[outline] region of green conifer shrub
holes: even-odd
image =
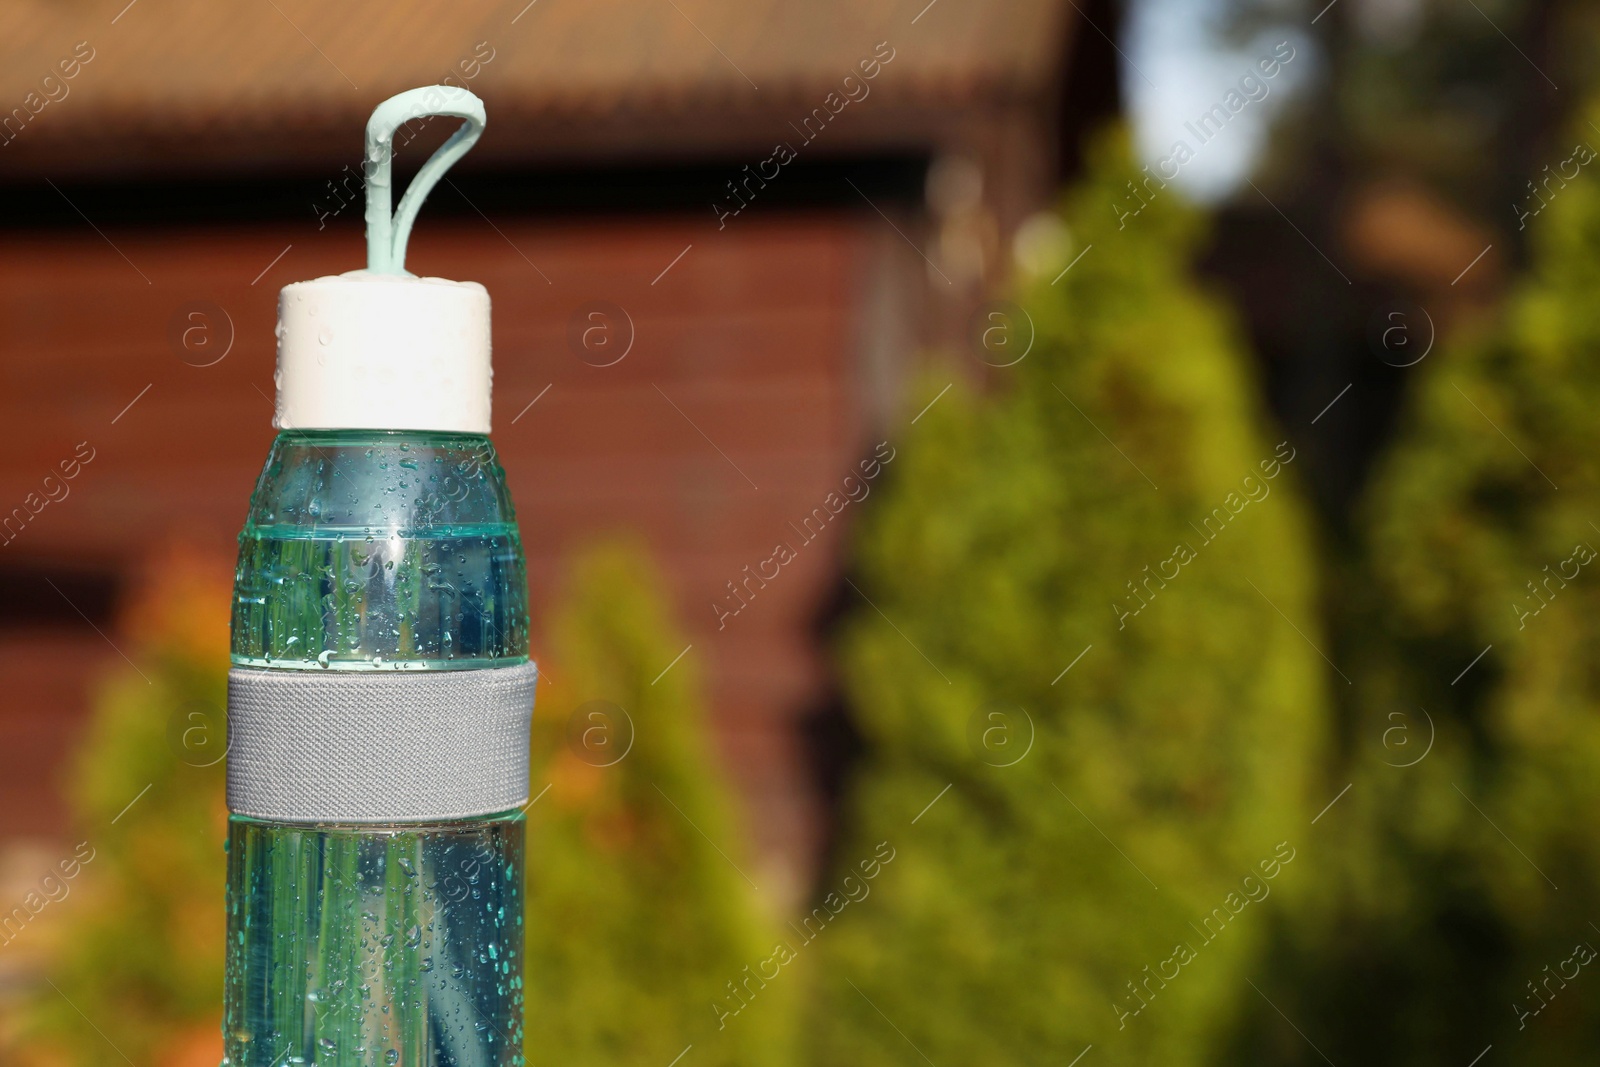
[[[1339,901],[1324,923],[1300,928],[1284,967],[1303,987],[1291,1011],[1330,1037],[1323,1048],[1336,1062],[1420,1065],[1467,1063],[1492,1044],[1494,1060],[1557,1066],[1592,1062],[1600,1031],[1600,966],[1585,960],[1600,944],[1594,901],[1600,886],[1600,838],[1584,821],[1600,803],[1600,427],[1600,190],[1586,176],[1558,187],[1530,227],[1531,266],[1502,310],[1467,328],[1419,364],[1403,432],[1368,496],[1362,517],[1360,553],[1347,567],[1344,647],[1358,685],[1350,730]],[[1595,143],[1589,127],[1579,123],[1574,140]],[[1569,158],[1570,141],[1551,158]]]
[[[697,649],[673,664],[687,642],[674,631],[655,573],[640,553],[612,545],[583,554],[572,564],[569,586],[553,612],[535,716],[533,793],[549,790],[528,811],[527,1051],[530,1064],[665,1066],[690,1045],[695,1066],[784,1064],[795,978],[751,981],[746,970],[770,955],[772,938],[764,935],[729,796],[708,741],[697,678]]]
[[[1189,257],[1201,234],[1196,214],[1133,168],[1121,136],[1100,144],[1091,175],[1066,198],[1063,215],[1071,240],[1055,267],[1024,287],[1012,323],[1012,358],[1031,319],[1035,343],[986,396],[958,384],[896,437],[897,458],[855,541],[853,578],[861,594],[839,640],[847,697],[868,749],[851,794],[835,878],[886,840],[898,853],[870,895],[818,938],[816,988],[805,1031],[813,1064],[1068,1064],[1092,1042],[1094,1064],[1210,1063],[1248,1004],[1277,909],[1308,882],[1310,797],[1322,798],[1313,767],[1324,740],[1326,664],[1317,654],[1313,554],[1296,489],[1295,444],[1266,429],[1234,324],[1189,278]],[[961,371],[932,377],[914,412]]]

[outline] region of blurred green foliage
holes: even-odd
[[[1366,501],[1361,555],[1345,569],[1344,658],[1359,687],[1345,752],[1351,795],[1329,829],[1340,834],[1338,903],[1320,921],[1292,930],[1281,969],[1302,988],[1290,1014],[1306,1023],[1336,1062],[1421,1065],[1466,1063],[1492,1043],[1500,1061],[1561,1065],[1592,1062],[1600,1037],[1600,974],[1570,961],[1579,942],[1600,946],[1593,901],[1600,886],[1600,836],[1583,820],[1600,808],[1600,535],[1600,305],[1600,190],[1587,178],[1556,189],[1547,209],[1530,223],[1532,265],[1500,313],[1467,329],[1420,365],[1404,429]],[[1593,143],[1592,131],[1580,121],[1572,139]]]
[[[1071,246],[1019,299],[1038,339],[985,397],[958,384],[904,432],[880,505],[864,519],[855,550],[859,599],[840,641],[847,692],[869,751],[847,809],[843,868],[888,839],[899,853],[869,900],[821,939],[818,993],[806,1025],[813,1063],[900,1064],[918,1059],[967,1064],[1068,1063],[1092,1042],[1097,1064],[1212,1063],[1250,990],[1263,949],[1288,898],[1305,895],[1313,766],[1326,741],[1325,667],[1308,640],[1317,640],[1313,552],[1295,489],[1294,446],[1267,432],[1233,323],[1189,275],[1200,220],[1171,193],[1145,188],[1146,208],[1121,220],[1109,205],[1137,207],[1126,145],[1118,135],[1099,144],[1092,173],[1064,205]],[[930,380],[918,408],[959,372]]]
[[[786,1063],[792,982],[775,982],[755,993],[751,1010],[720,1020],[713,1003],[736,1003],[727,987],[770,951],[757,915],[754,888],[734,865],[740,834],[707,737],[693,655],[676,661],[686,642],[675,634],[656,578],[639,552],[611,545],[583,553],[570,568],[569,585],[550,625],[549,664],[535,714],[534,743],[536,792],[550,790],[530,811],[527,972],[527,1053],[531,1064],[669,1064],[691,1043],[695,1065],[773,1065]]]
[[[197,566],[178,553],[155,568],[165,579],[150,588],[128,622],[130,665],[102,684],[88,731],[68,776],[68,799],[77,836],[93,849],[59,915],[50,917],[60,938],[43,989],[24,1014],[19,1055],[25,1062],[93,1067],[123,1061],[187,1065],[220,1059],[217,1023],[222,978],[225,805],[222,725],[225,706],[228,591],[225,569]]]

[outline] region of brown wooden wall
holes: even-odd
[[[495,303],[495,439],[504,457],[527,543],[536,616],[558,582],[565,553],[594,537],[623,530],[643,535],[663,563],[710,697],[722,756],[748,801],[748,835],[774,881],[803,877],[817,844],[815,806],[794,731],[794,718],[819,697],[824,673],[808,630],[836,578],[841,522],[811,547],[719,634],[711,603],[744,566],[766,558],[787,527],[820,503],[866,451],[859,333],[871,242],[851,219],[826,215],[742,221],[720,233],[690,220],[430,222],[424,214],[408,258],[413,271],[485,283]],[[0,515],[17,505],[83,440],[96,451],[63,500],[49,505],[0,553],[0,569],[69,576],[88,568],[124,572],[175,536],[229,552],[270,439],[275,292],[284,283],[359,267],[363,252],[350,227],[314,232],[304,225],[180,231],[110,228],[103,238],[86,224],[81,231],[8,237],[0,246]],[[0,838],[64,833],[58,785],[96,674],[123,662],[108,640],[74,614],[40,628],[15,603],[0,630]],[[589,366],[568,347],[568,321],[580,306],[599,299],[626,308],[636,332],[631,352],[613,367]],[[232,320],[233,347],[215,366],[190,366],[168,338],[173,319],[195,301],[211,301]]]

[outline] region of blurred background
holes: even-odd
[[[1597,11],[1574,0],[866,0],[796,4],[618,0],[208,4],[193,0],[4,0],[0,21],[0,1064],[203,1064],[220,1058],[226,634],[234,539],[271,437],[276,289],[363,265],[361,128],[376,102],[417,84],[465,85],[487,103],[488,133],[431,197],[410,246],[413,271],[487,285],[495,314],[495,433],[528,550],[540,684],[529,827],[529,1064],[1579,1064],[1600,1048],[1600,834],[1585,820],[1600,801],[1600,467],[1600,373]],[[434,118],[396,136],[412,170],[452,131]]]

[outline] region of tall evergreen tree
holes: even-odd
[[[1199,220],[1172,192],[1131,167],[1120,135],[1098,145],[1090,174],[1064,204],[1071,247],[1021,295],[1022,308],[989,338],[991,362],[1008,362],[1034,341],[987,397],[957,385],[902,430],[887,485],[855,541],[855,581],[862,595],[840,638],[847,696],[867,745],[830,889],[886,841],[895,854],[868,896],[817,937],[818,976],[807,1028],[812,1063],[1069,1063],[1092,1042],[1096,1064],[1207,1063],[1246,1004],[1276,912],[1310,880],[1312,765],[1324,740],[1326,666],[1315,650],[1314,574],[1296,482],[1296,445],[1266,431],[1233,324],[1189,279]],[[932,380],[925,404],[949,378]]]
[[[1530,270],[1497,320],[1480,323],[1420,365],[1406,431],[1375,485],[1362,517],[1363,555],[1351,571],[1352,604],[1346,640],[1361,699],[1349,740],[1351,794],[1341,822],[1347,835],[1338,909],[1327,924],[1298,930],[1301,952],[1283,964],[1303,977],[1297,1011],[1334,1036],[1324,1049],[1338,1062],[1421,1065],[1466,1063],[1492,1044],[1498,1061],[1562,1065],[1592,1062],[1600,1033],[1600,978],[1591,962],[1599,944],[1600,840],[1584,820],[1600,805],[1600,565],[1600,309],[1600,192],[1590,180],[1560,186],[1532,228]],[[1593,143],[1580,120],[1570,139]]]
[[[665,1066],[692,1044],[694,1064],[757,1067],[785,1062],[794,979],[749,977],[771,950],[771,938],[763,936],[754,886],[746,880],[728,794],[707,741],[693,656],[684,657],[653,571],[638,552],[605,546],[576,559],[563,601],[553,610],[545,677],[534,718],[534,794],[546,792],[528,811],[527,1051],[530,1064]]]

